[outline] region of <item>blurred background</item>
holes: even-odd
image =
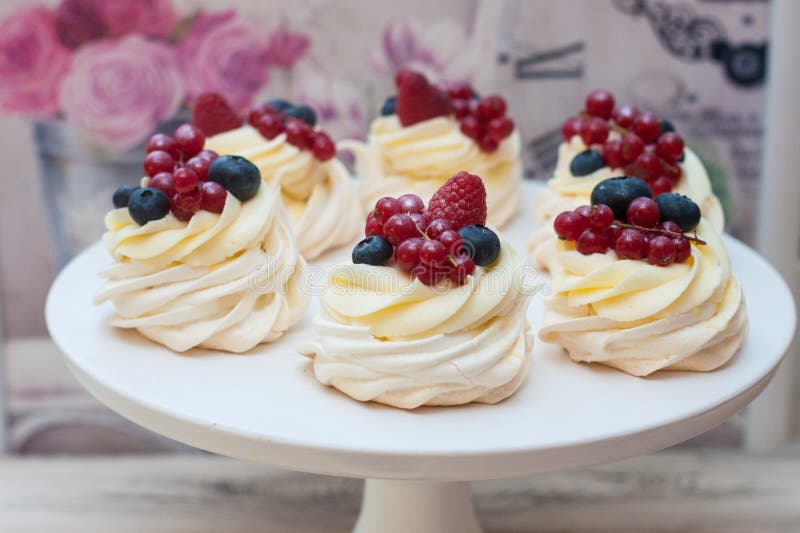
[[[621,100],[668,117],[706,165],[717,193],[725,205],[729,232],[748,243],[757,244],[770,2],[762,1],[571,0],[567,1],[457,0],[423,1],[294,0],[290,2],[199,0],[67,0],[40,3],[20,0],[1,0],[0,5],[0,151],[6,185],[0,189],[0,284],[3,344],[0,353],[7,448],[11,453],[38,454],[187,451],[184,447],[125,422],[85,394],[67,372],[46,332],[43,315],[46,292],[58,269],[85,246],[99,239],[113,189],[139,178],[143,141],[156,129],[170,130],[187,112],[187,104],[201,91],[220,91],[242,107],[270,98],[287,97],[316,107],[322,124],[337,140],[362,137],[392,86],[393,72],[402,66],[420,69],[436,80],[471,81],[480,92],[499,92],[508,99],[511,115],[524,134],[527,178],[545,181],[555,163],[562,121],[581,108],[586,92],[607,87]],[[799,413],[790,421],[790,405],[798,405],[798,376],[789,374],[763,409],[775,418],[780,437],[800,427]],[[688,444],[739,447],[746,439],[747,413]]]

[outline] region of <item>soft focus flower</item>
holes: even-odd
[[[381,47],[374,51],[370,57],[370,64],[377,73],[386,76],[393,76],[397,70],[408,68],[422,72],[432,80],[463,81],[471,81],[482,60],[483,51],[478,42],[470,39],[461,25],[454,20],[445,19],[428,24],[424,24],[415,20],[402,20],[390,21],[383,31]]]
[[[161,122],[173,116],[178,109],[184,95],[181,77],[177,67],[173,51],[165,45],[147,40],[139,36],[130,36],[117,41],[106,41],[85,45],[75,55],[72,69],[62,83],[60,97],[62,109],[67,120],[88,133],[100,144],[116,149],[126,149],[140,142]]]
[[[271,63],[276,66],[281,68],[288,69],[292,68],[294,64],[306,56],[309,51],[311,43],[311,39],[306,34],[298,32],[292,32],[284,27],[279,27],[270,36],[268,42],[268,51]]]
[[[109,30],[101,12],[99,0],[63,0],[56,9],[56,27],[60,41],[68,48],[74,49],[83,44],[104,37]]]
[[[172,5],[171,0],[96,0],[110,36],[121,36],[136,33],[158,38],[165,38],[170,35],[178,20],[178,16]]]
[[[309,105],[317,111],[320,126],[327,131],[336,139],[353,139],[363,137],[365,128],[366,115],[364,107],[364,97],[353,83],[345,79],[326,76],[316,69],[306,68],[297,72],[294,81],[295,88],[293,100]]]
[[[269,60],[267,39],[254,24],[236,17],[233,10],[209,14],[200,13],[185,38],[178,47],[178,58],[190,99],[206,92],[216,92],[222,94],[234,106],[243,109],[250,105],[256,93],[267,83],[269,75]]]
[[[54,15],[48,8],[41,6],[18,9],[0,23],[0,107],[8,111],[33,114],[40,116],[51,116],[58,111],[58,87],[69,67],[71,54],[57,39]]]

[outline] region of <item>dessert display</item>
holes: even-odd
[[[534,197],[532,208],[534,219],[539,229],[532,236],[530,247],[536,265],[547,269],[552,247],[550,225],[557,214],[589,203],[589,195],[596,185],[605,179],[616,176],[635,176],[645,181],[655,197],[663,193],[673,192],[687,196],[700,206],[703,217],[720,233],[724,225],[724,216],[720,202],[713,193],[707,172],[694,152],[685,146],[683,141],[670,122],[647,111],[641,111],[630,105],[615,106],[615,99],[609,91],[597,90],[587,95],[584,111],[566,121],[562,128],[563,141],[559,148],[557,165],[546,189]]]
[[[688,197],[672,192],[664,192],[655,197],[645,181],[634,177],[618,177],[600,181],[591,192],[591,204],[558,214],[552,225],[557,236],[551,261],[552,295],[547,299],[543,326],[539,333],[541,340],[561,345],[574,361],[603,364],[637,376],[645,376],[662,369],[701,371],[714,370],[728,361],[744,342],[747,332],[747,322],[741,288],[730,270],[729,259],[716,227],[701,216],[701,208]]]
[[[532,292],[524,282],[522,265],[512,248],[492,229],[485,225],[487,217],[486,190],[480,177],[462,171],[446,181],[425,206],[421,198],[412,194],[380,198],[366,220],[365,237],[352,251],[352,264],[339,265],[330,271],[322,298],[322,310],[312,323],[318,337],[298,350],[313,359],[314,374],[322,384],[334,387],[357,400],[377,402],[408,410],[424,405],[455,405],[473,402],[496,403],[513,394],[525,378],[533,342],[525,315]]]
[[[144,336],[179,353],[197,347],[243,353],[257,345],[278,338],[305,314],[310,296],[299,285],[306,266],[296,244],[277,192],[263,185],[259,169],[245,158],[233,155],[220,155],[207,149],[203,132],[189,123],[178,128],[173,136],[155,134],[148,143],[141,186],[118,188],[113,197],[114,208],[106,215],[103,242],[116,262],[100,274],[106,281],[94,300],[99,304],[109,300],[116,310],[110,320],[112,326],[137,329]]]
[[[294,105],[285,100],[273,100],[251,110],[245,118],[231,108],[221,95],[209,93],[201,96],[195,104],[193,122],[208,135],[207,147],[220,154],[239,155],[251,161],[259,168],[262,178],[268,183],[278,186],[301,252],[310,260],[329,250],[350,242],[358,235],[363,218],[363,213],[358,197],[356,184],[343,164],[336,157],[336,147],[331,137],[317,126],[317,115],[310,106]]]
[[[356,172],[362,181],[361,196],[365,206],[371,206],[382,197],[411,193],[427,199],[451,176],[462,170],[480,175],[485,182],[490,224],[500,227],[513,218],[519,208],[522,174],[520,155],[521,140],[513,120],[506,115],[506,102],[500,95],[480,96],[466,83],[440,87],[432,84],[421,74],[407,69],[397,73],[395,80],[397,94],[387,99],[381,108],[381,116],[371,123],[367,141],[342,141],[339,148],[351,150],[356,158]]]

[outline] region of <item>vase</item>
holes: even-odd
[[[84,133],[63,120],[51,120],[34,122],[33,136],[39,163],[44,205],[49,217],[49,229],[52,236],[56,265],[60,269],[75,255],[90,244],[98,240],[104,231],[103,217],[112,206],[112,197],[115,190],[122,185],[138,185],[143,173],[144,143],[124,151],[104,149],[91,142]],[[177,117],[159,126],[156,131],[170,133],[187,117]]]

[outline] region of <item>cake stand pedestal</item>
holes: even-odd
[[[48,297],[46,315],[51,335],[64,353],[66,363],[85,388],[106,405],[141,426],[190,445],[227,456],[302,471],[367,479],[363,505],[355,533],[478,533],[480,529],[471,501],[468,481],[517,477],[615,461],[667,447],[714,427],[743,408],[765,387],[775,372],[794,334],[795,310],[790,291],[777,273],[757,254],[733,238],[725,237],[734,272],[740,278],[749,310],[750,335],[738,354],[727,364],[711,373],[662,372],[647,378],[635,378],[609,368],[571,363],[559,348],[536,340],[530,376],[514,396],[494,406],[477,404],[447,408],[421,408],[410,412],[353,400],[315,381],[309,361],[297,354],[295,347],[312,335],[310,320],[319,310],[315,300],[305,318],[280,339],[243,355],[197,350],[179,356],[131,331],[116,330],[106,324],[112,308],[92,305],[91,297],[100,285],[95,273],[110,262],[99,243],[75,258],[56,279]],[[527,213],[522,213],[503,233],[521,253],[531,230]],[[535,298],[528,315],[536,329],[541,313],[541,302]],[[322,267],[347,258],[348,250],[324,258]]]

